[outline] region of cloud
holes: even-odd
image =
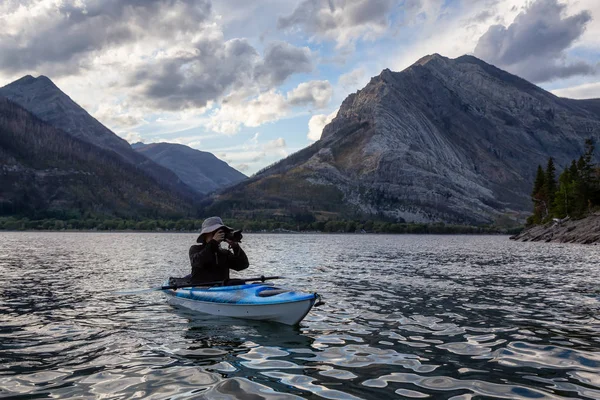
[[[589,83],[567,88],[552,90],[552,93],[560,97],[563,97],[577,99],[600,99],[600,82],[595,82],[593,83]]]
[[[24,0],[0,4],[0,72],[12,73],[23,70],[40,72],[54,76],[97,75],[106,80],[106,89],[126,96],[130,107],[143,108],[146,113],[154,111],[177,111],[193,109],[203,113],[228,96],[239,96],[250,98],[262,92],[267,92],[281,84],[294,74],[313,72],[313,55],[308,47],[296,47],[286,42],[276,41],[267,44],[262,56],[246,38],[226,39],[217,16],[213,15],[210,0],[32,0],[24,4]],[[135,121],[122,119],[114,125],[131,125]],[[102,69],[105,75],[97,74]]]
[[[0,34],[0,69],[11,72],[43,66],[53,66],[54,73],[78,73],[96,52],[126,43],[138,40],[140,36],[159,38],[193,31],[209,17],[211,10],[211,3],[205,0],[92,0],[84,2],[77,0],[49,1],[44,0],[27,1],[26,3],[8,2],[4,7],[0,20],[0,24],[3,28]]]
[[[284,30],[302,30],[318,39],[335,41],[338,47],[343,47],[361,39],[373,39],[382,35],[389,28],[389,15],[393,8],[395,2],[391,0],[303,0],[290,15],[278,17],[277,28]]]
[[[138,95],[151,103],[154,107],[165,110],[176,110],[209,106],[210,101],[219,101],[225,96],[232,94],[229,100],[262,90],[270,90],[283,82],[293,74],[312,71],[311,54],[309,48],[297,48],[287,43],[277,42],[268,46],[262,59],[256,50],[244,39],[232,39],[224,42],[222,32],[210,26],[204,31],[201,39],[194,43],[191,49],[159,57],[148,65],[140,66],[130,80],[130,84],[138,90]],[[249,108],[255,108],[258,104],[250,104]],[[260,97],[255,103],[262,103]]]
[[[252,99],[239,101],[227,101],[222,104],[220,108],[216,110],[211,114],[207,127],[213,131],[231,135],[237,133],[243,125],[250,127],[256,127],[265,123],[277,120],[285,116],[288,112],[288,106],[284,97],[279,93],[274,90],[263,93]]]
[[[327,107],[328,104],[333,94],[333,89],[330,83],[325,80],[320,81],[311,81],[299,84],[298,86],[287,94],[287,101],[291,106],[311,105],[318,109]]]
[[[264,148],[268,150],[285,148],[287,146],[285,141],[282,137],[275,139],[266,143],[264,147]]]
[[[521,12],[509,26],[497,25],[491,26],[484,35],[480,37],[474,52],[475,55],[499,67],[503,68],[534,82],[543,82],[575,75],[588,75],[597,72],[597,66],[581,61],[567,64],[565,52],[583,34],[587,24],[592,18],[590,13],[584,10],[575,15],[564,17],[566,5],[560,4],[555,0],[536,0],[525,11]]]
[[[240,164],[238,164],[233,167],[239,171],[243,172],[248,170],[249,169],[249,165],[244,163]]]
[[[360,67],[340,76],[338,80],[338,83],[343,89],[353,91],[360,87],[365,86],[366,82],[364,82],[364,79],[366,72],[364,68]]]
[[[337,109],[329,115],[325,114],[320,114],[312,116],[308,123],[309,131],[307,137],[309,140],[316,141],[320,139],[324,127],[332,121],[338,113],[338,109]]]
[[[203,37],[197,40],[190,49],[181,50],[173,54],[161,55],[147,64],[139,66],[129,79],[129,84],[137,90],[138,101],[147,100],[156,108],[166,110],[177,110],[189,108],[199,108],[207,106],[210,101],[218,100],[230,91],[242,88],[252,82],[252,73],[255,66],[260,59],[255,49],[244,39],[232,39],[224,42],[221,31],[208,27],[203,33]]]
[[[312,71],[313,67],[311,59],[311,53],[308,47],[298,48],[286,42],[275,42],[268,45],[265,51],[264,59],[262,63],[256,67],[255,76],[258,81],[264,84],[268,87],[276,86],[282,83],[290,76],[296,73],[308,73]]]
[[[143,142],[143,140],[139,133],[135,132],[127,132],[123,134],[120,134],[120,136],[128,142],[131,143]]]
[[[246,140],[243,144],[221,149],[214,150],[217,152],[225,150],[228,152],[219,154],[221,158],[228,162],[237,162],[246,164],[249,168],[262,161],[266,159],[272,160],[276,158],[286,157],[289,153],[286,151],[287,145],[285,141],[282,137],[263,143],[260,142],[260,134],[257,132],[250,138]]]
[[[242,126],[254,127],[283,118],[290,114],[292,107],[310,105],[316,108],[323,108],[329,103],[333,92],[331,85],[328,81],[311,81],[300,84],[285,95],[273,89],[255,96],[251,92],[249,97],[238,96],[234,95],[225,98],[220,108],[213,111],[206,126],[213,131],[231,135],[238,133]]]

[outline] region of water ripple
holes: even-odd
[[[247,235],[244,245],[253,266],[248,274],[283,275],[292,278],[280,284],[323,294],[326,304],[310,313],[299,328],[280,325],[204,316],[168,306],[160,292],[139,296],[114,296],[115,289],[159,286],[166,276],[188,273],[187,249],[197,235],[122,233],[0,233],[0,397],[107,398],[199,398],[214,399],[247,398],[280,399],[315,398],[335,399],[434,398],[469,399],[478,397],[515,399],[546,398],[577,398],[600,399],[600,294],[600,247],[556,244],[514,243],[498,236]],[[33,243],[44,252],[31,252]]]

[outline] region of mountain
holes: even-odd
[[[230,185],[240,182],[247,178],[244,174],[231,167],[225,162],[215,157],[212,153],[196,150],[184,145],[168,143],[157,143],[149,144],[137,143],[132,145],[133,149],[162,166],[174,172],[179,178],[183,182],[197,192],[205,194]]]
[[[126,161],[140,169],[164,185],[170,190],[191,198],[196,195],[191,189],[181,182],[175,174],[133,150],[129,143],[115,134],[94,118],[55,85],[49,78],[42,76],[35,78],[29,75],[0,88],[0,95],[20,105],[44,121],[76,138],[92,144],[100,148],[113,151]]]
[[[551,155],[559,169],[583,153],[584,138],[600,139],[600,100],[575,100],[560,98],[530,83],[471,56],[449,59],[435,54],[423,58],[399,73],[385,69],[362,89],[346,98],[332,122],[325,127],[320,140],[224,192],[216,198],[211,210],[223,214],[230,210],[246,210],[256,216],[259,209],[263,215],[309,213],[319,216],[374,216],[409,222],[444,222],[468,224],[489,224],[501,219],[518,219],[531,210],[530,192],[537,164],[545,165]]]
[[[156,181],[112,151],[100,148],[52,126],[10,100],[0,97],[0,215],[25,215],[37,218],[57,217],[62,218],[76,218],[83,215],[124,217],[169,218],[193,215],[194,209],[190,201],[182,198],[160,185]]]

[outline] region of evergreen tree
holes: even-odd
[[[573,179],[571,169],[567,167],[559,177],[559,184],[554,198],[553,207],[553,216],[561,219],[566,217],[571,216],[575,202],[575,194],[576,184]]]
[[[547,210],[545,194],[545,174],[543,168],[539,164],[536,175],[534,183],[534,187],[531,195],[534,206],[534,211],[531,222],[534,224],[540,224],[547,213]]]
[[[528,224],[539,224],[552,217],[563,218],[569,216],[575,218],[584,217],[600,205],[600,165],[593,164],[594,144],[593,139],[586,139],[584,152],[577,160],[573,160],[568,168],[561,173],[557,182],[555,177],[556,171],[554,160],[550,157],[545,171],[538,166],[531,199],[534,203],[534,213],[528,220]]]
[[[555,172],[556,171],[553,158],[551,156],[548,161],[547,166],[545,173],[544,180],[544,196],[546,200],[549,214],[552,215],[553,211],[553,201],[555,198],[557,187]]]

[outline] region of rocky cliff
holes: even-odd
[[[215,157],[212,153],[196,150],[184,145],[168,143],[155,143],[149,144],[137,143],[131,146],[136,151],[147,157],[162,166],[172,171],[186,184],[199,193],[209,193],[221,188],[226,187],[244,180],[248,177],[231,167],[225,162]]]
[[[234,205],[238,208],[272,210],[277,209],[289,214],[298,210],[349,215],[381,216],[412,222],[492,223],[500,218],[522,219],[531,209],[530,195],[535,167],[553,156],[559,169],[581,154],[585,137],[600,138],[600,100],[573,100],[560,98],[530,83],[471,56],[449,59],[436,54],[423,58],[402,72],[384,71],[369,82],[365,88],[347,97],[342,104],[336,117],[323,131],[322,138],[311,146],[285,159],[250,179],[224,192],[215,202],[214,210],[223,210]]]

